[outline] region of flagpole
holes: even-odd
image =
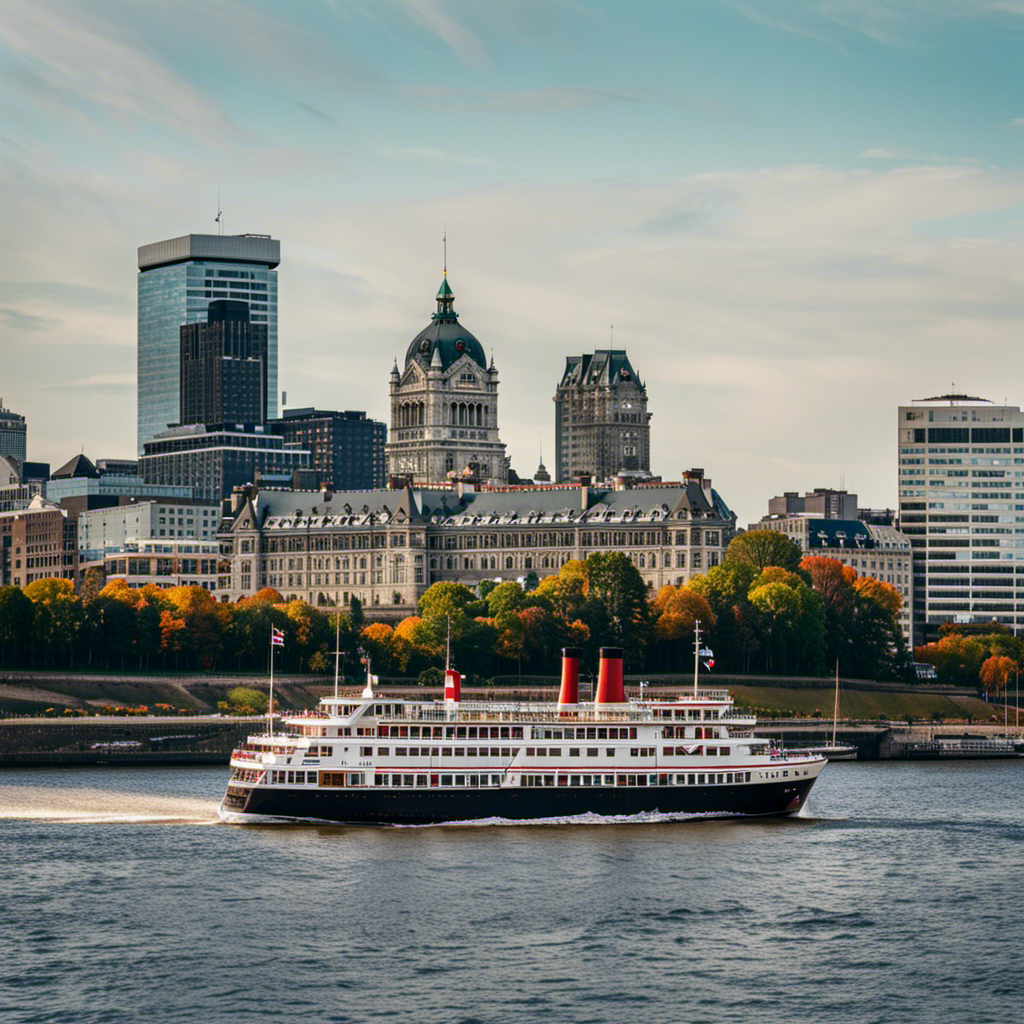
[[[273,691],[274,677],[273,673],[274,663],[274,628],[271,623],[270,632],[270,672],[269,691],[268,714],[268,736],[273,736]]]

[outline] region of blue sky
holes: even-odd
[[[553,392],[566,356],[607,345],[611,327],[649,387],[653,470],[670,479],[701,465],[744,523],[761,515],[771,494],[844,483],[869,505],[894,505],[896,405],[956,388],[1019,406],[1024,222],[1023,2],[1016,0],[767,0],[624,3],[397,0],[269,3],[196,0],[157,2],[6,0],[0,16],[0,338],[4,354],[0,397],[29,418],[29,457],[60,463],[82,448],[92,457],[133,455],[137,245],[191,231],[213,231],[219,188],[227,232],[268,232],[282,240],[280,378],[292,404],[361,409],[387,420],[387,372],[428,318],[441,270],[441,235],[448,231],[449,276],[463,321],[491,351],[501,372],[500,423],[517,471],[532,474],[540,447],[553,462]]]

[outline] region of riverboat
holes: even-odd
[[[276,820],[368,824],[428,824],[495,819],[548,819],[583,815],[630,816],[640,813],[786,816],[799,812],[826,761],[824,757],[775,749],[768,739],[754,737],[755,716],[736,710],[726,690],[698,690],[674,698],[625,699],[620,648],[602,648],[595,700],[578,701],[580,650],[564,649],[558,702],[461,701],[461,677],[447,669],[443,700],[408,700],[377,694],[371,674],[360,697],[324,697],[316,710],[283,717],[281,731],[251,736],[231,754],[231,776],[219,810],[222,819],[238,824]]]

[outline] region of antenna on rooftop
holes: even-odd
[[[446,230],[443,235],[443,274],[446,279],[447,269],[446,242]]]
[[[214,222],[218,224],[219,234],[223,235],[223,223],[219,189],[218,187],[217,196],[217,213]]]

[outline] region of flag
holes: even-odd
[[[283,631],[279,630],[272,626],[272,646],[284,646],[284,635]]]

